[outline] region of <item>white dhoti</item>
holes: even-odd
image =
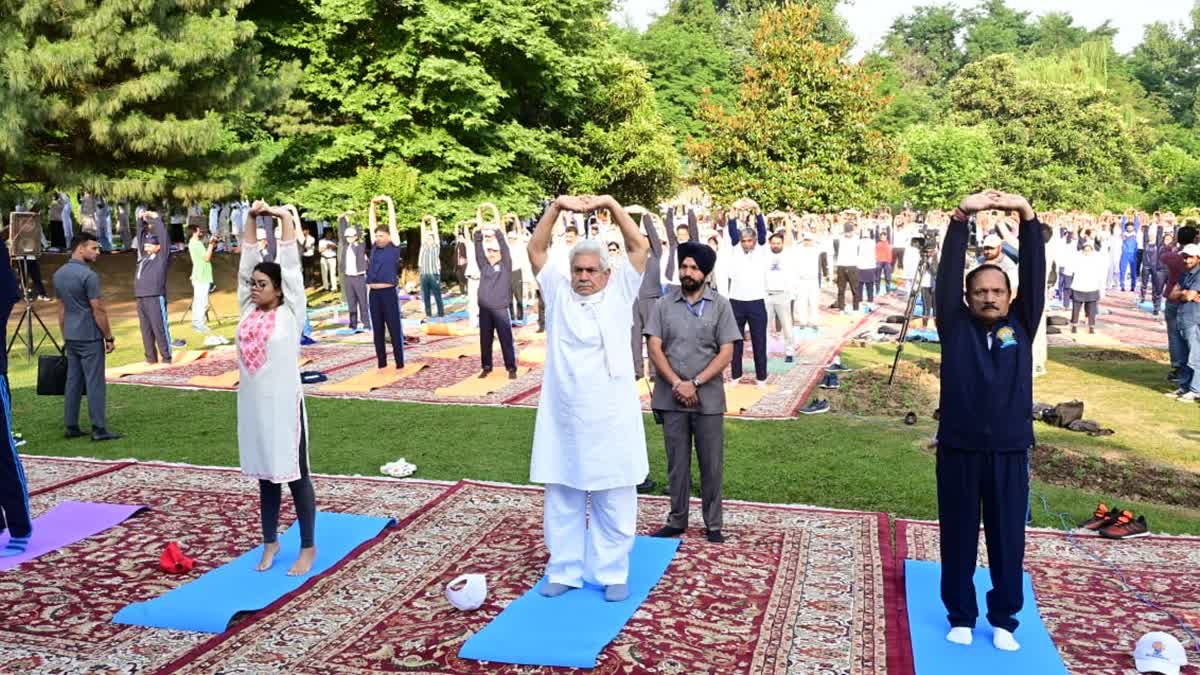
[[[793,307],[795,321],[802,326],[817,326],[819,321],[820,287],[817,279],[798,281],[794,291],[795,302]]]
[[[479,328],[479,318],[478,295],[480,281],[478,277],[467,277],[467,309],[470,328]]]
[[[558,484],[546,484],[545,489],[544,528],[545,540],[550,557],[546,570],[549,582],[580,588],[584,582],[606,586],[627,583],[629,571],[629,557],[634,541],[637,516],[637,489],[633,485],[605,490],[585,491]]]
[[[641,284],[641,274],[628,265],[614,271],[605,290],[592,296],[575,295],[566,276],[557,266],[547,265],[537,277],[547,306],[546,366],[535,426],[530,481],[545,484],[544,533],[550,556],[547,573],[551,582],[579,588],[585,582],[607,586],[627,583],[637,515],[637,485],[646,478],[648,468],[642,412],[633,375],[631,342],[632,308]]]

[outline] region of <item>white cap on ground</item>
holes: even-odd
[[[1187,256],[1200,257],[1200,244],[1193,243],[1187,245],[1183,247],[1182,252],[1182,256]]]
[[[1186,652],[1181,644],[1175,637],[1163,632],[1152,632],[1144,635],[1137,641],[1134,653],[1135,664],[1137,671],[1142,673],[1149,672],[1160,673],[1164,675],[1179,675],[1181,667],[1188,665]]]
[[[1002,240],[997,234],[988,234],[983,241],[983,247],[988,248],[999,248],[1002,244]]]
[[[482,605],[487,595],[486,578],[481,574],[464,574],[451,581],[446,588],[446,595],[449,602],[456,608],[463,611],[469,611],[477,609]]]

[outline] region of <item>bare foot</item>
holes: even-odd
[[[255,569],[260,572],[267,571],[272,567],[274,559],[279,550],[279,545],[277,541],[272,543],[264,544],[262,557]]]
[[[315,546],[308,548],[302,548],[298,558],[288,572],[288,576],[302,576],[308,574],[315,559],[316,553]]]

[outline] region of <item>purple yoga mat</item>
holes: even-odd
[[[34,518],[32,535],[27,551],[17,556],[0,558],[0,571],[8,570],[22,563],[102,532],[124,521],[147,506],[63,501],[41,516]],[[10,536],[7,531],[0,534],[0,550],[8,543]]]

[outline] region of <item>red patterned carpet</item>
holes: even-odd
[[[1097,319],[1097,338],[1079,334],[1071,335],[1069,326],[1061,327],[1062,333],[1050,336],[1050,344],[1056,346],[1071,346],[1110,343],[1115,346],[1166,348],[1167,340],[1165,321],[1161,313],[1157,317],[1137,307],[1138,295],[1131,292],[1111,291],[1099,302],[1102,313]],[[1063,310],[1051,310],[1050,314],[1070,319],[1070,312]],[[1080,321],[1082,330],[1086,321],[1081,312]]]
[[[730,543],[710,546],[693,530],[664,577],[616,640],[602,652],[595,673],[798,673],[871,674],[888,672],[885,621],[892,562],[885,514],[847,513],[790,507],[728,503],[727,520]],[[237,672],[318,674],[419,673],[512,673],[555,672],[560,669],[517,667],[458,660],[456,654],[464,641],[540,578],[546,557],[542,544],[541,489],[463,482],[383,538],[378,545],[318,582],[286,605],[256,616],[183,657],[169,673]],[[480,611],[466,613],[455,610],[444,600],[443,586],[462,572],[486,573],[490,595]],[[657,527],[664,517],[664,498],[640,499],[640,532]]]
[[[21,461],[25,471],[29,492],[34,495],[97,475],[119,469],[129,462],[111,462],[85,459],[49,457],[22,455]]]
[[[1041,615],[1070,672],[1079,675],[1122,675],[1133,672],[1130,656],[1136,640],[1147,631],[1165,631],[1183,639],[1180,629],[1164,613],[1144,605],[1122,589],[1118,578],[1110,569],[1077,548],[1070,546],[1064,533],[1034,529],[1027,536],[1025,568],[1031,575]],[[1086,550],[1118,566],[1133,586],[1192,626],[1200,625],[1200,539],[1195,537],[1153,537],[1121,542],[1105,540],[1093,535],[1082,535],[1074,539]],[[902,560],[939,560],[937,523],[898,520],[896,524],[898,575],[902,575]],[[907,624],[901,620],[904,665],[893,672],[903,675],[912,674],[911,648],[907,643]],[[987,565],[986,552],[981,537],[979,565]],[[903,602],[895,609],[899,618],[904,619]]]
[[[152,672],[208,639],[208,635],[111,624],[112,615],[126,604],[155,597],[236,557],[260,541],[256,483],[229,469],[126,463],[116,470],[40,493],[30,500],[36,516],[63,499],[147,505],[152,508],[107,531],[0,574],[0,673],[17,673]],[[320,509],[403,517],[446,490],[449,484],[359,478],[318,476],[314,479]],[[169,541],[177,541],[185,553],[196,560],[196,570],[185,576],[169,576],[156,568],[159,555]],[[50,476],[58,467],[35,459],[27,464],[30,474]],[[285,499],[280,531],[293,520],[289,499]]]

